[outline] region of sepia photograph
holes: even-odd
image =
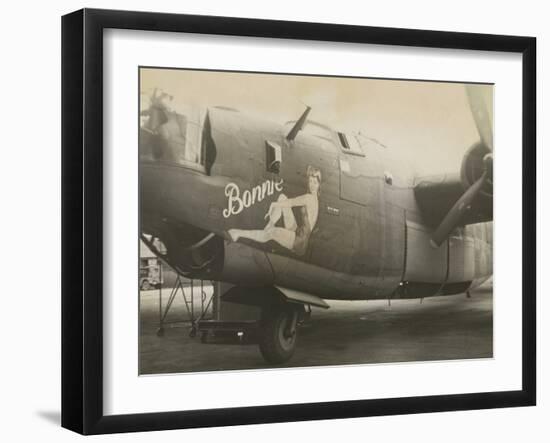
[[[139,375],[146,375],[235,370],[402,363],[493,358],[493,84],[305,75],[301,74],[219,71],[143,66],[139,68],[139,244]]]

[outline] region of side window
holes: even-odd
[[[341,132],[337,132],[338,138],[342,151],[354,155],[361,156],[365,156],[365,155],[356,137],[354,136],[350,136]]]
[[[281,147],[277,144],[273,142],[266,141],[266,171],[278,174],[280,170],[280,167],[282,159]]]

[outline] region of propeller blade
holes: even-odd
[[[493,151],[493,141],[492,122],[484,100],[476,86],[466,85],[465,89],[472,114],[479,135],[482,142],[489,151]]]
[[[168,121],[168,118],[164,110],[156,106],[149,108],[149,118],[147,124],[147,129],[154,132],[162,125]]]
[[[434,233],[430,241],[431,245],[434,247],[439,247],[455,228],[459,225],[464,214],[470,207],[475,198],[483,186],[487,178],[487,170],[485,170],[480,178],[464,193],[447,214]]]
[[[154,132],[161,126],[168,121],[169,103],[174,97],[164,92],[160,92],[156,87],[150,97],[150,107],[141,111],[139,116],[145,117],[149,117],[144,126],[148,131]]]

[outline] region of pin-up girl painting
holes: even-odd
[[[250,230],[232,229],[227,232],[233,241],[237,241],[241,238],[249,239],[261,243],[265,243],[272,240],[299,255],[304,255],[307,249],[309,238],[317,222],[319,210],[319,199],[321,179],[321,170],[312,166],[308,166],[306,174],[308,193],[289,199],[285,194],[280,194],[276,202],[271,203],[269,210],[265,217],[269,221],[263,230]],[[297,208],[300,215],[298,223],[292,208]]]

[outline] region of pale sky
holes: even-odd
[[[463,153],[479,139],[466,96],[464,85],[455,83],[302,76],[296,75],[255,74],[169,69],[141,69],[141,93],[145,108],[148,103],[147,97],[156,87],[174,96],[173,107],[177,110],[179,104],[206,106],[223,105],[279,123],[297,119],[307,105],[312,107],[309,118],[345,132],[355,133],[359,132],[377,139],[391,149],[396,150],[422,174],[449,172],[459,172]],[[474,86],[483,97],[492,119],[493,87],[485,85]]]

